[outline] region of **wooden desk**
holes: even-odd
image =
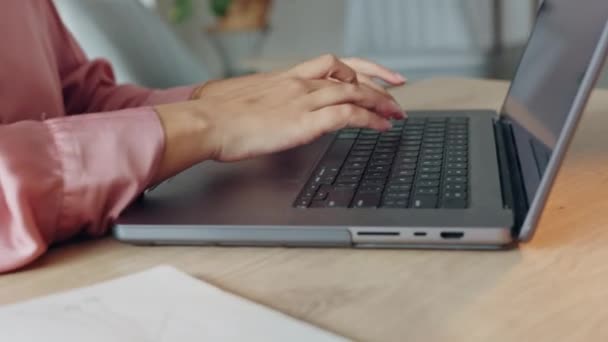
[[[608,168],[608,91],[595,93],[557,183],[534,241],[515,250],[494,252],[262,248],[202,248],[198,247],[168,248],[138,247],[121,244],[110,239],[77,243],[56,248],[27,270],[0,277],[0,303],[8,303],[113,278],[164,263],[173,265],[193,275],[240,295],[356,340],[395,341],[595,341],[608,339]],[[395,92],[406,108],[498,108],[505,94],[507,83],[489,81],[442,79],[423,82]]]

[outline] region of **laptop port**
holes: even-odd
[[[399,236],[400,234],[399,232],[393,231],[360,231],[362,232],[357,232],[357,235],[362,236]]]
[[[427,236],[427,233],[425,232],[414,232],[414,234],[413,235],[417,237],[422,237]]]
[[[463,238],[464,234],[463,232],[441,232],[440,234],[441,238],[446,239],[459,239]]]

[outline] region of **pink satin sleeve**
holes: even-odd
[[[110,223],[148,184],[156,169],[164,144],[164,138],[159,119],[151,108],[139,108],[107,113],[86,115],[55,119],[44,122],[21,122],[0,127],[0,209],[0,273],[13,270],[27,264],[45,252],[49,244],[69,238],[84,231],[94,237],[104,234]]]
[[[133,85],[120,85],[116,83],[111,66],[104,60],[89,61],[77,43],[61,22],[51,1],[14,1],[7,4],[20,18],[1,30],[3,49],[0,56],[11,63],[14,77],[25,80],[28,87],[14,87],[9,95],[1,93],[0,114],[0,273],[11,271],[26,265],[44,253],[50,244],[84,233],[93,236],[100,236],[106,232],[110,224],[119,214],[149,183],[155,172],[163,151],[165,138],[160,121],[153,109],[154,105],[189,100],[194,87],[182,87],[165,90],[153,90]],[[21,59],[13,58],[6,51],[26,51]]]

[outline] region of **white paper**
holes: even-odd
[[[228,293],[170,267],[162,266],[147,271],[92,286],[0,308],[0,341],[23,342],[39,341],[54,342],[113,341],[117,342],[204,341],[344,341],[344,339],[270,309]]]

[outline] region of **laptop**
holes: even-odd
[[[545,0],[540,7],[535,25],[500,113],[489,111],[408,111],[409,119],[395,122],[393,129],[383,133],[365,129],[346,129],[323,137],[314,143],[285,152],[236,163],[203,162],[149,191],[124,212],[112,230],[117,239],[133,244],[257,246],[334,246],[351,247],[500,249],[531,239],[566,150],[605,60],[608,48],[608,6],[604,0]]]

